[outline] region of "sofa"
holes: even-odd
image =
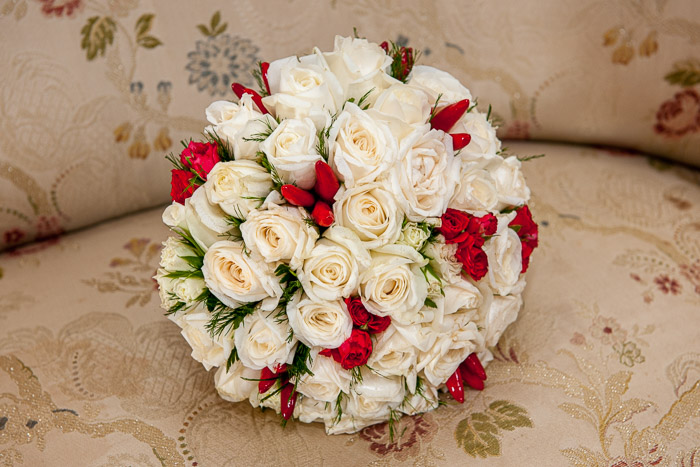
[[[0,129],[0,465],[372,465],[453,465],[700,466],[700,11],[693,0],[468,2],[464,1],[238,2],[211,0],[204,5],[177,0],[165,4],[146,0],[6,0],[0,6]],[[451,71],[478,97],[480,110],[491,104],[510,155],[539,156],[522,164],[532,194],[531,209],[540,226],[540,248],[534,253],[520,315],[494,348],[484,391],[468,391],[463,405],[447,397],[438,410],[398,421],[399,437],[391,437],[386,423],[349,435],[326,436],[321,425],[291,422],[283,429],[274,413],[222,400],[214,390],[213,375],[192,358],[178,327],[164,317],[153,277],[167,230],[160,217],[169,199],[169,166],[163,155],[179,151],[179,141],[197,137],[205,125],[204,108],[215,99],[233,99],[230,82],[253,83],[248,71],[259,60],[306,52],[314,45],[330,46],[336,33],[351,35],[354,28],[374,41],[389,39],[422,50],[420,62]]]

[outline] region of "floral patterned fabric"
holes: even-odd
[[[600,143],[628,147],[700,165],[700,52],[700,11],[695,0],[627,0],[613,3],[596,0],[531,0],[515,2],[421,1],[332,0],[315,3],[313,8],[300,0],[277,2],[263,9],[255,0],[232,2],[212,0],[205,5],[179,0],[162,3],[145,0],[5,0],[0,3],[0,75],[4,83],[0,98],[0,250],[13,247],[36,238],[43,239],[92,223],[166,202],[168,195],[168,165],[162,156],[179,148],[178,141],[197,136],[205,121],[201,110],[214,98],[231,98],[230,81],[253,84],[248,70],[260,59],[273,59],[309,50],[313,45],[331,45],[335,34],[351,34],[354,25],[360,34],[378,41],[387,38],[422,50],[421,62],[449,70],[487,103],[493,104],[493,114],[500,123],[499,137]]]
[[[444,395],[445,406],[422,416],[401,418],[392,440],[387,425],[372,426],[354,435],[326,436],[322,425],[291,422],[283,429],[275,414],[220,400],[213,386],[213,376],[190,357],[190,349],[176,326],[163,317],[153,279],[166,229],[161,224],[159,208],[0,254],[0,465],[251,465],[394,465],[452,465],[693,466],[700,460],[700,329],[697,324],[700,299],[700,172],[631,152],[614,149],[532,143],[512,143],[511,152],[526,155],[545,153],[546,157],[523,163],[533,195],[532,210],[540,225],[540,244],[530,267],[523,311],[495,348],[484,392],[468,391],[463,406]]]

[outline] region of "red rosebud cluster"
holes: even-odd
[[[301,206],[311,210],[311,216],[315,223],[322,227],[328,227],[334,223],[334,215],[332,209],[332,205],[334,201],[334,197],[340,186],[339,182],[332,169],[326,162],[320,160],[315,163],[316,181],[313,192],[305,190],[290,184],[284,185],[280,188],[280,192],[285,199],[291,204],[297,206]]]
[[[385,317],[378,316],[371,313],[367,310],[359,297],[350,297],[345,299],[345,303],[354,325],[354,326],[367,331],[371,334],[375,334],[385,331],[391,323],[391,318],[387,316]]]
[[[171,197],[173,201],[184,204],[185,200],[191,196],[199,185],[198,181],[206,181],[208,174],[219,161],[218,148],[215,143],[204,143],[191,141],[180,155],[180,163],[182,168],[172,170],[171,187]]]
[[[488,258],[483,249],[485,238],[494,234],[497,229],[497,218],[492,214],[487,214],[481,217],[477,217],[465,212],[449,208],[442,217],[442,225],[438,230],[445,238],[447,244],[458,244],[456,256],[463,267],[463,273],[469,275],[473,280],[477,281],[484,277],[488,271]]]
[[[538,226],[534,221],[528,206],[526,205],[516,209],[516,216],[508,225],[517,229],[517,233],[521,241],[522,249],[522,273],[526,272],[529,266],[529,262],[532,251],[538,246]]]
[[[465,383],[470,387],[477,390],[483,390],[484,386],[484,382],[487,378],[485,371],[477,355],[473,352],[461,363],[457,369],[446,382],[446,387],[455,400],[461,403],[464,403],[464,387]]]
[[[380,44],[380,47],[392,58],[391,71],[391,75],[395,78],[403,82],[405,82],[415,63],[416,55],[412,47],[399,46],[395,44],[385,41]]]

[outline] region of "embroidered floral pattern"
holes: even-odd
[[[402,461],[417,455],[420,451],[421,443],[429,442],[433,437],[437,427],[430,413],[413,417],[402,417],[395,423],[393,440],[390,433],[389,424],[385,423],[370,426],[360,431],[360,437],[364,440],[370,442],[369,449],[382,457],[392,455],[397,460]]]
[[[654,127],[655,132],[666,137],[680,137],[690,133],[694,133],[700,131],[700,97],[694,89],[686,89],[686,90],[676,93],[673,98],[664,102],[660,107],[656,114],[656,118],[657,122]]]
[[[66,17],[70,17],[82,9],[83,5],[83,0],[37,0],[43,4],[41,10],[44,15],[51,17],[52,16],[61,17],[65,14]]]
[[[620,326],[614,318],[610,318],[599,316],[597,316],[590,328],[592,336],[600,340],[602,344],[606,345],[615,344],[623,342],[626,338],[627,333]]]

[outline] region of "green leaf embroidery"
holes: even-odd
[[[87,58],[90,61],[94,59],[99,52],[103,57],[107,46],[112,44],[114,39],[114,34],[116,30],[116,23],[109,17],[103,17],[95,16],[88,19],[86,24],[81,30],[82,39],[81,42],[81,48],[86,50]]]
[[[162,42],[158,39],[153,36],[145,36],[139,39],[138,39],[137,43],[141,46],[145,48],[150,49],[154,48],[160,45],[162,45]]]
[[[455,435],[458,446],[464,449],[466,453],[473,457],[480,457],[499,456],[501,452],[501,430],[511,431],[518,427],[529,427],[533,426],[526,409],[504,400],[498,400],[491,403],[485,411],[472,413],[466,418],[460,421],[456,428]]]
[[[694,59],[687,60],[681,61],[674,63],[672,71],[665,75],[665,80],[669,82],[669,84],[679,85],[683,87],[690,87],[700,83],[700,60]]]
[[[221,24],[221,15],[219,11],[216,11],[211,18],[209,26],[202,24],[197,25],[198,30],[204,35],[208,37],[215,37],[223,33],[227,28],[228,24],[226,23]]]
[[[149,32],[152,26],[152,22],[154,18],[155,14],[143,14],[137,21],[135,27],[135,32],[139,38],[143,36],[148,32]]]

